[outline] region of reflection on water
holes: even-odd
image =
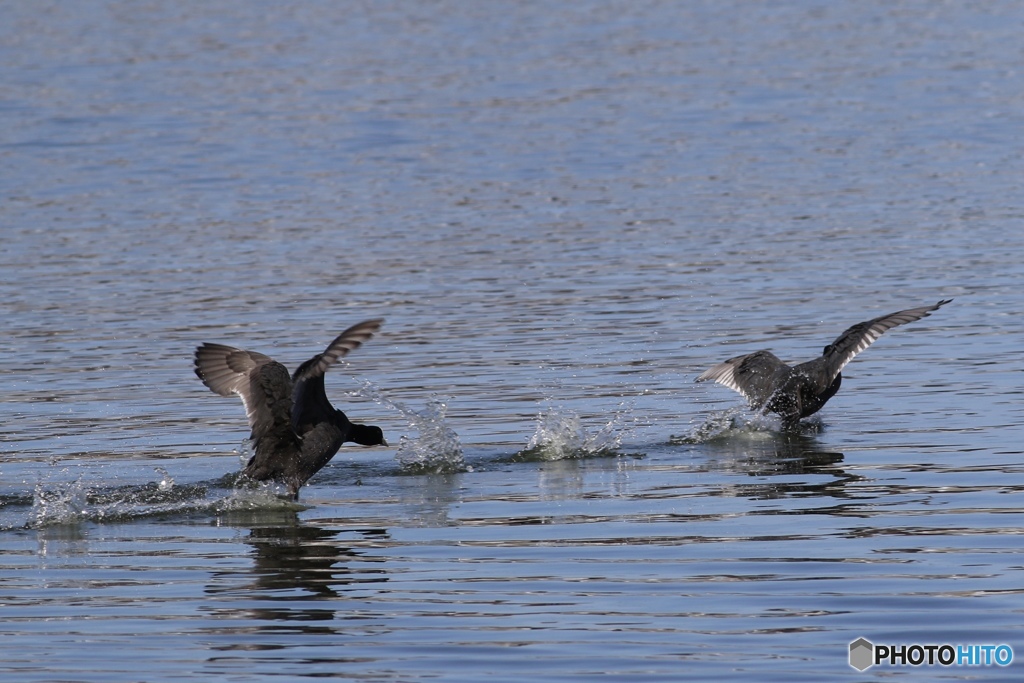
[[[466,493],[462,475],[457,473],[449,473],[430,476],[420,475],[404,478],[398,500],[404,511],[403,517],[407,520],[407,525],[431,527],[444,527],[452,523],[449,517],[452,506],[458,504]]]
[[[540,464],[537,481],[539,493],[542,499],[555,501],[576,499],[585,496],[588,486],[592,486],[594,475],[599,474],[601,490],[607,489],[607,495],[614,497],[622,497],[644,495],[641,491],[635,490],[630,476],[640,455],[624,455],[583,459],[577,458],[556,460]]]
[[[342,603],[328,602],[342,597],[347,586],[388,582],[383,560],[366,555],[366,549],[389,540],[387,529],[336,530],[303,523],[295,510],[270,511],[233,512],[219,516],[218,524],[249,530],[244,542],[251,546],[252,566],[238,570],[212,572],[206,592],[220,601],[227,597],[240,606],[214,608],[213,615],[234,619],[243,618],[270,623],[257,629],[278,630],[273,621],[324,622],[346,616],[347,607]],[[324,633],[323,627],[302,627],[301,631],[311,633]]]
[[[763,499],[805,496],[847,498],[846,486],[860,481],[864,478],[846,471],[840,466],[844,460],[844,454],[828,450],[813,435],[786,433],[767,433],[754,444],[738,439],[717,443],[709,450],[708,468],[748,474],[764,481],[752,484],[737,484],[734,489],[734,494],[753,499]]]
[[[38,530],[36,537],[38,545],[37,553],[40,558],[53,557],[86,556],[89,552],[89,545],[86,534],[79,524],[58,524],[44,527]]]

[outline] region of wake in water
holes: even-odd
[[[114,522],[161,516],[186,514],[195,512],[216,513],[239,510],[272,509],[284,507],[300,509],[304,507],[284,498],[271,486],[261,486],[250,488],[236,488],[237,473],[227,475],[216,481],[184,485],[177,485],[164,468],[154,468],[160,478],[152,482],[117,486],[87,483],[82,475],[68,480],[71,473],[70,467],[63,467],[54,474],[65,481],[41,481],[36,484],[25,527],[34,528],[78,524],[84,522]]]
[[[90,485],[80,476],[63,483],[41,481],[36,484],[31,508],[26,526],[35,528],[56,525],[70,525],[85,521],[120,520],[138,517],[188,511],[197,508],[197,501],[205,498],[207,490],[204,486],[192,486],[177,487],[163,469],[157,471],[162,475],[159,480],[142,485],[104,486]],[[60,475],[69,475],[69,467],[61,470]]]
[[[369,381],[363,381],[361,389],[356,394],[399,412],[407,421],[410,427],[418,431],[419,437],[401,436],[395,457],[404,470],[415,473],[446,473],[472,470],[465,465],[461,443],[457,433],[446,424],[445,418],[447,406],[441,399],[434,397],[427,402],[423,410],[418,411],[401,402],[391,399]]]
[[[617,455],[624,438],[635,429],[639,420],[633,415],[632,406],[620,404],[619,408],[608,421],[594,431],[588,429],[576,412],[565,408],[551,407],[538,414],[536,430],[524,450],[517,453],[514,459],[528,461],[548,461]]]
[[[30,503],[26,496],[6,501],[0,528],[35,528],[103,521],[112,522],[159,516],[194,513],[219,514],[224,512],[283,509],[300,510],[306,507],[287,498],[283,485],[267,482],[257,484],[239,482],[240,471],[230,473],[216,480],[186,485],[178,485],[165,469],[156,467],[156,480],[141,484],[112,485],[108,482],[89,482],[90,477],[67,466],[61,468],[54,460],[48,475],[36,484]],[[420,473],[442,473],[466,471],[459,437],[445,422],[446,404],[435,397],[420,412],[387,397],[370,383],[365,382],[359,394],[397,411],[420,433],[417,438],[402,435],[395,457],[406,471]],[[237,452],[242,468],[252,455],[251,442],[244,440]],[[27,520],[22,514],[27,509]]]
[[[736,438],[751,438],[774,437],[784,432],[781,418],[776,416],[753,411],[744,406],[737,406],[729,409],[712,413],[688,433],[683,435],[673,435],[669,437],[669,444],[698,444]],[[820,432],[822,427],[820,418],[815,416],[799,423],[800,432]]]

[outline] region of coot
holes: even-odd
[[[853,325],[824,349],[820,357],[794,366],[787,365],[767,349],[729,359],[709,369],[697,377],[696,381],[713,380],[744,395],[752,408],[781,415],[784,428],[789,428],[821,409],[838,390],[842,380],[841,371],[858,353],[864,350],[891,328],[921,319],[952,300],[941,300],[936,305],[903,310]]]
[[[381,327],[383,319],[372,319],[352,326],[335,338],[323,352],[307,360],[290,376],[283,365],[263,354],[214,343],[204,343],[195,351],[195,373],[212,391],[223,396],[236,394],[241,397],[248,416],[255,453],[243,471],[243,476],[256,481],[274,480],[286,485],[293,499],[297,499],[299,488],[330,461],[345,441],[368,446],[386,444],[380,427],[352,423],[343,412],[334,408],[325,394],[324,374],[334,363],[372,337]]]

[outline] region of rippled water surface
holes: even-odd
[[[0,305],[5,333],[0,338],[0,679],[16,681],[403,680],[1020,680],[1024,657],[1022,318],[1024,72],[1019,41],[1024,10],[1010,3],[440,2],[0,3]],[[241,401],[214,396],[192,374],[192,349],[206,340],[267,352],[293,369],[352,322],[384,316],[384,331],[328,374],[328,395],[354,419],[382,426],[390,447],[347,447],[303,489],[299,505],[235,485],[248,431]],[[889,332],[845,369],[842,391],[796,434],[745,410],[737,393],[692,379],[719,360],[767,347],[789,362],[809,359],[851,323],[953,297],[933,316]],[[877,643],[1008,643],[1018,655],[1009,667],[849,667],[848,644],[861,636]]]

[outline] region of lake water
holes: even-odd
[[[1020,680],[1024,657],[1024,401],[1020,376],[1024,325],[1022,6],[1010,3],[858,2],[436,2],[2,3],[0,96],[0,402],[0,679],[13,681],[522,680]],[[346,447],[302,490],[300,506],[233,486],[249,433],[240,401],[212,395],[192,374],[192,349],[207,340],[265,352],[294,368],[351,323],[384,316],[384,331],[327,376],[328,395],[354,419],[382,426],[390,447]],[[745,412],[737,393],[692,379],[719,360],[767,347],[787,361],[808,360],[850,324],[950,297],[955,300],[927,319],[890,331],[846,368],[842,391],[796,435]],[[848,645],[861,636],[877,644],[1009,644],[1017,655],[1010,666],[849,666]]]

